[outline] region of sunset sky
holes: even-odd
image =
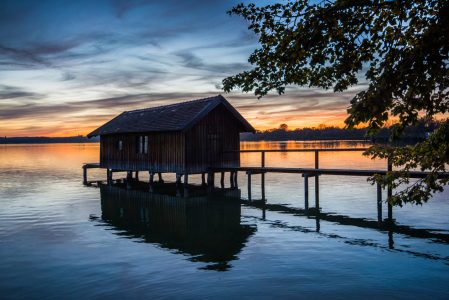
[[[259,100],[251,93],[242,93],[239,89],[229,93],[223,93],[221,82],[223,78],[253,68],[246,60],[254,49],[258,48],[258,37],[247,29],[248,25],[240,16],[227,16],[226,12],[242,1],[186,1],[106,0],[102,1],[58,0],[53,1],[31,0],[1,0],[0,5],[0,136],[62,136],[85,135],[123,111],[193,100],[221,94],[258,130],[277,127],[282,123],[287,123],[291,129],[316,126],[320,123],[342,127],[349,101],[355,93],[365,88],[363,84],[353,87],[347,92],[335,94],[330,91],[289,86],[281,97],[274,92]],[[258,5],[270,4],[274,1],[256,1]]]

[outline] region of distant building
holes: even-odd
[[[119,170],[185,174],[195,174],[207,172],[209,166],[240,167],[240,153],[222,153],[227,150],[240,150],[239,133],[244,132],[255,132],[255,130],[222,95],[214,97],[169,105],[131,111],[126,111],[87,135],[88,138],[100,135],[100,168]]]

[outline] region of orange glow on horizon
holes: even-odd
[[[31,129],[30,126],[23,126],[23,124],[9,124],[7,131],[0,132],[1,136],[14,137],[37,137],[41,136],[50,137],[71,137],[81,135],[85,136],[108,121],[103,118],[96,120],[91,119],[88,123],[84,123],[76,124],[75,122],[68,124],[65,122],[58,120],[54,120],[54,124],[50,122],[36,130]],[[280,124],[287,123],[289,130],[293,130],[297,128],[314,127],[318,127],[319,124],[324,124],[327,126],[336,126],[343,128],[345,124],[343,122],[347,115],[343,116],[332,122],[320,122],[316,120],[324,119],[322,114],[314,115],[308,116],[308,119],[315,119],[316,121],[310,120],[311,122],[295,120],[291,118],[290,120],[280,119],[275,118],[269,119],[247,118],[247,120],[256,130],[261,131],[278,128]],[[28,127],[32,130],[27,130]],[[6,128],[2,126],[4,130]]]

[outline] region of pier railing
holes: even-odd
[[[265,153],[274,152],[315,152],[315,169],[319,169],[319,152],[336,152],[359,151],[364,151],[368,149],[369,148],[342,148],[338,149],[284,149],[262,150],[233,150],[223,151],[223,153],[251,153],[260,152],[261,154],[261,167],[265,167]]]
[[[261,167],[246,167],[230,168],[212,167],[208,169],[212,172],[222,172],[222,185],[225,171],[231,171],[231,176],[236,177],[237,171],[246,171],[248,178],[248,198],[251,202],[251,174],[261,174],[261,180],[262,200],[265,200],[265,173],[300,173],[304,179],[304,204],[306,213],[309,209],[309,196],[308,181],[309,177],[314,177],[315,181],[315,210],[320,211],[319,196],[319,175],[326,175],[364,176],[368,177],[377,174],[385,174],[392,171],[392,164],[387,159],[387,170],[362,170],[340,169],[319,169],[319,152],[335,152],[364,151],[369,148],[340,148],[338,149],[284,149],[262,150],[235,150],[223,151],[223,153],[261,153]],[[265,152],[315,152],[315,164],[314,168],[265,168]],[[378,219],[379,227],[382,223],[382,187],[377,183],[377,205]],[[424,172],[411,172],[410,177],[415,178],[420,178],[424,177],[428,174]],[[392,220],[392,206],[388,202],[388,220]],[[392,190],[389,185],[387,192],[389,198],[392,194]],[[233,171],[236,175],[232,175]]]

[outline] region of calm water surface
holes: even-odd
[[[0,299],[96,299],[113,298],[214,299],[245,298],[364,299],[391,298],[398,299],[449,298],[449,190],[435,196],[424,206],[406,206],[394,209],[395,225],[379,230],[376,226],[376,188],[361,177],[320,176],[320,205],[323,212],[318,216],[304,214],[303,179],[300,174],[266,174],[266,205],[247,202],[246,177],[242,171],[238,176],[239,189],[230,189],[228,176],[224,190],[216,188],[212,197],[201,185],[200,176],[189,176],[188,198],[184,198],[186,191],[175,188],[175,174],[164,174],[165,184],[155,184],[154,194],[148,194],[148,174],[139,173],[141,182],[133,182],[129,191],[124,184],[83,186],[81,165],[87,162],[99,162],[99,144],[52,144],[48,145],[0,145]],[[320,168],[386,169],[386,162],[362,157],[360,152],[320,152]],[[241,144],[241,149],[285,149],[367,147],[365,143],[344,143],[246,142]],[[314,167],[314,153],[266,153],[266,166],[293,167]],[[260,166],[260,153],[241,154],[242,166]],[[252,198],[261,199],[260,175],[254,175],[252,181]],[[106,180],[105,170],[90,169],[88,173],[88,180]],[[310,180],[310,204],[314,203],[313,186],[314,180]],[[124,178],[124,174],[114,172],[114,179]]]

